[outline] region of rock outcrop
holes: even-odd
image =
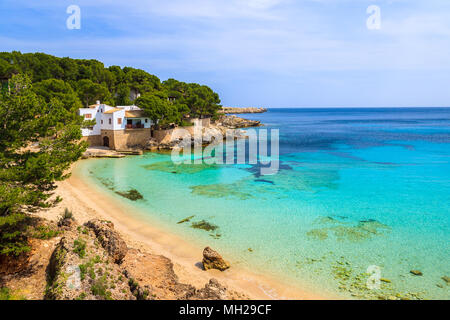
[[[52,254],[47,269],[47,288],[45,294],[45,299],[60,300],[125,300],[136,299],[130,289],[127,278],[123,276],[121,267],[115,263],[115,259],[101,246],[99,237],[90,228],[79,226],[66,231],[58,244]]]
[[[114,229],[114,226],[112,222],[95,219],[90,221],[85,224],[88,228],[92,229],[103,247],[109,254],[113,258],[116,263],[121,263],[127,252],[128,248],[125,242]]]
[[[242,128],[257,127],[261,125],[260,121],[252,120],[250,120],[238,117],[234,115],[230,115],[232,116],[224,116],[220,117],[217,123],[218,126],[222,126],[226,128],[227,129],[235,129]]]
[[[247,114],[256,113],[262,113],[267,112],[267,109],[263,108],[250,107],[246,108],[228,107],[223,107],[222,110],[217,111],[220,113],[229,114],[242,114],[249,113]]]
[[[137,299],[157,300],[159,299],[182,300],[216,300],[239,299],[247,298],[234,291],[229,290],[215,279],[211,279],[202,289],[196,289],[193,285],[180,283],[177,275],[175,274],[171,260],[163,256],[145,253],[135,249],[130,249],[122,264],[124,270],[124,274],[129,280],[130,286],[133,293]]]
[[[64,225],[64,233],[52,253],[46,270],[47,278],[47,287],[45,291],[45,299],[62,300],[187,300],[247,299],[247,297],[222,285],[217,280],[212,279],[199,289],[191,284],[181,283],[174,270],[172,261],[164,256],[147,253],[133,248],[128,249],[126,243],[114,229],[114,225],[110,222],[96,219],[88,222],[83,226],[79,226],[75,223],[71,225]],[[216,252],[207,247],[206,254],[210,266],[216,268],[224,268],[227,264]]]
[[[172,300],[179,299],[186,299],[191,296],[195,295],[195,288],[189,285],[179,283],[178,278],[174,272],[171,260],[163,256],[144,253],[138,250],[133,249],[129,251],[122,264],[124,270],[124,274],[129,280],[134,293],[138,299],[168,299]]]
[[[220,254],[209,247],[206,247],[203,252],[203,261],[202,259],[203,266],[205,270],[212,269],[217,269],[221,271],[223,271],[229,268],[230,268],[230,264],[226,261],[224,260]]]

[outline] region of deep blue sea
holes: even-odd
[[[174,165],[167,154],[152,153],[120,159],[85,160],[79,168],[92,182],[118,197],[113,191],[136,188],[145,198],[135,202],[123,199],[172,232],[201,245],[210,245],[228,257],[232,264],[267,273],[307,288],[360,299],[395,298],[420,299],[450,299],[449,286],[443,278],[450,276],[450,108],[417,108],[331,109],[271,109],[265,114],[242,115],[247,118],[261,121],[267,129],[280,129],[280,170],[275,175],[259,176],[258,165]],[[207,230],[194,228],[200,222],[206,222]],[[190,221],[177,224],[180,220],[192,216]],[[413,275],[410,270],[419,270],[423,275]],[[374,288],[367,285],[368,281],[380,285]]]

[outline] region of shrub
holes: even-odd
[[[74,241],[74,252],[77,253],[80,258],[84,258],[86,254],[86,250],[85,252],[86,246],[86,242],[83,240],[79,238],[78,239]]]
[[[61,220],[65,220],[67,219],[74,220],[73,214],[72,211],[67,208],[65,208],[64,212],[61,217]]]
[[[42,240],[46,240],[50,239],[59,235],[59,231],[55,230],[48,226],[43,225],[36,227],[35,230],[34,230],[31,235],[34,238],[40,239]]]
[[[106,277],[107,276],[102,276],[102,277],[98,279],[92,284],[91,289],[92,294],[101,297],[105,299],[111,299],[111,292],[107,290],[108,288]]]

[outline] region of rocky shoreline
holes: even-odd
[[[40,218],[36,219],[36,229],[47,231],[32,242],[32,252],[21,259],[11,259],[9,268],[0,270],[0,282],[2,286],[7,287],[23,299],[44,300],[190,300],[212,300],[249,299],[244,295],[229,289],[212,277],[205,285],[197,288],[191,284],[181,282],[174,270],[174,266],[171,260],[161,255],[154,254],[129,246],[115,229],[113,222],[97,219],[93,219],[83,224],[78,224],[71,212],[66,211],[57,223]],[[216,254],[216,264],[222,262],[220,255]],[[20,265],[13,265],[20,261]]]
[[[267,109],[265,108],[250,107],[246,108],[230,107],[223,107],[222,110],[219,110],[219,113],[228,114],[243,114],[262,113],[267,112]]]
[[[214,141],[216,136],[221,136],[225,138],[228,131],[233,130],[233,134],[236,139],[245,139],[246,137],[245,131],[239,130],[240,129],[257,127],[261,126],[260,121],[246,119],[232,115],[221,115],[216,121],[212,122],[210,126],[202,128],[201,135],[201,144],[208,144]],[[170,141],[159,142],[152,137],[144,148],[136,148],[128,150],[111,150],[106,147],[97,146],[93,147],[89,147],[83,155],[83,159],[94,158],[121,158],[130,155],[142,155],[144,151],[169,151],[182,146],[186,141],[182,139],[174,139]],[[193,145],[197,142],[193,139],[189,142]]]

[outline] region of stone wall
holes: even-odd
[[[199,126],[200,125],[205,128],[206,128],[210,127],[211,123],[211,118],[204,118],[202,119],[196,118],[187,120],[195,126]]]
[[[169,144],[173,141],[179,139],[189,136],[194,138],[195,127],[193,126],[189,126],[185,127],[180,127],[172,129],[164,130],[154,130],[153,133],[153,137],[158,143],[163,144]]]
[[[93,146],[102,146],[103,144],[102,140],[102,136],[100,135],[94,135],[90,136],[86,136],[82,137],[81,141],[87,141],[90,147]]]
[[[175,129],[169,129],[167,130],[153,130],[153,138],[159,143],[170,143],[172,135]]]
[[[112,130],[102,130],[101,138],[102,140],[102,146],[104,141],[104,137],[108,137],[109,141],[109,145],[110,149],[119,150],[127,150],[135,147],[144,148],[149,141],[151,137],[151,133],[149,128],[141,129]]]

